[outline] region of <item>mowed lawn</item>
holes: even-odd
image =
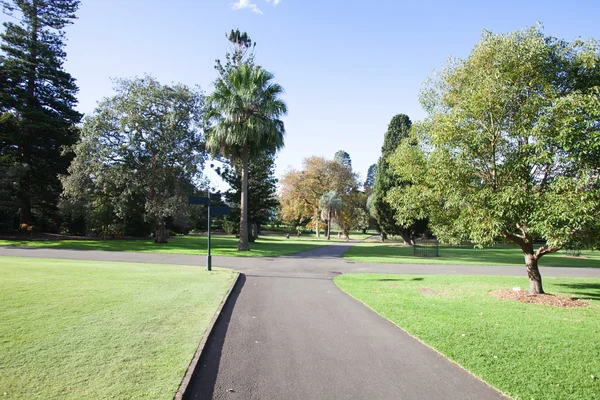
[[[168,244],[155,244],[152,239],[142,240],[14,240],[0,240],[0,246],[14,246],[36,248],[91,250],[160,253],[167,254],[182,254],[207,255],[207,236],[178,236],[170,238]],[[288,240],[282,235],[261,236],[255,243],[250,243],[251,251],[237,252],[238,239],[233,236],[219,236],[211,236],[211,254],[217,256],[266,257],[273,257],[292,254],[316,248],[331,243],[322,238],[317,239],[313,236],[300,237],[292,236]]]
[[[489,291],[517,287],[528,288],[528,279],[512,277],[416,275],[390,275],[350,274],[336,277],[335,282],[342,289],[417,338],[512,398],[525,399],[600,399],[600,278],[543,278],[546,292],[583,299],[592,305],[584,308],[561,308],[543,305],[525,304],[490,296]]]
[[[361,262],[400,264],[451,264],[474,265],[517,265],[524,266],[524,258],[521,249],[510,245],[500,245],[479,249],[472,246],[458,246],[440,245],[439,250],[439,257],[413,257],[413,248],[396,243],[363,242],[358,244],[345,253],[343,257]],[[540,258],[539,266],[600,268],[600,251],[582,251],[579,257],[567,256],[566,251],[562,250],[556,253],[546,255]]]
[[[236,276],[233,271],[221,269],[209,273],[198,267],[106,262],[96,262],[0,257],[0,392],[3,399],[172,399],[209,323]]]

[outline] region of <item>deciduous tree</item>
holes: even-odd
[[[116,95],[100,102],[95,110],[84,122],[81,141],[74,146],[75,158],[69,169],[69,175],[63,178],[65,198],[86,203],[95,202],[111,204],[116,212],[123,214],[133,198],[141,196],[145,213],[153,221],[155,228],[155,242],[166,243],[168,235],[165,229],[165,218],[173,216],[187,207],[187,199],[192,181],[202,166],[204,159],[202,132],[203,99],[200,93],[183,85],[163,85],[149,75],[142,78],[118,80],[115,87]]]
[[[599,154],[600,150],[600,63],[599,45],[593,41],[568,42],[544,35],[539,26],[506,34],[494,34],[486,31],[467,59],[451,61],[444,70],[427,84],[420,100],[430,115],[420,129],[420,147],[402,143],[392,162],[396,173],[411,184],[397,190],[391,199],[408,207],[396,209],[398,219],[407,222],[424,215],[429,217],[433,231],[439,238],[449,241],[470,240],[481,245],[494,243],[502,238],[520,247],[524,254],[531,293],[543,293],[542,279],[538,267],[540,258],[571,243],[597,241],[600,216]],[[535,246],[535,240],[543,239],[542,244]]]

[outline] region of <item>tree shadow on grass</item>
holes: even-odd
[[[576,296],[577,299],[586,300],[586,299],[593,300],[600,300],[600,283],[577,283],[571,284],[557,283],[554,285],[559,286],[573,290],[572,294]]]
[[[202,352],[202,354],[183,397],[184,400],[189,399],[212,399],[214,392],[218,374],[225,339],[229,326],[234,307],[247,278],[241,273],[226,303],[222,310]]]
[[[380,278],[364,279],[367,280],[381,282],[394,282],[403,281],[407,282],[414,281],[422,281],[426,279],[423,277],[416,277],[408,279],[404,278]]]

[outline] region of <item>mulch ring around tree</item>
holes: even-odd
[[[586,307],[591,305],[584,301],[563,296],[548,294],[530,294],[524,290],[496,290],[488,292],[492,295],[507,300],[517,301],[522,303],[539,304],[564,308],[581,307]]]

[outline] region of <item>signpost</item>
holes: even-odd
[[[206,267],[207,271],[212,271],[211,240],[211,199],[220,199],[220,194],[210,194],[206,197],[192,196],[189,197],[188,202],[191,205],[207,205],[208,211],[208,224],[207,235],[208,239],[207,248],[207,262]],[[224,205],[220,206],[215,206],[213,212],[214,216],[222,216],[229,215],[231,211],[230,207]]]

